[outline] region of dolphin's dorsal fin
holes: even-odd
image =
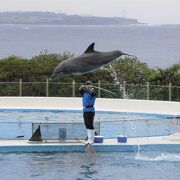
[[[94,47],[95,43],[93,41],[93,43],[89,45],[89,46],[84,53],[90,53],[94,52]]]

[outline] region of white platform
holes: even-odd
[[[138,151],[138,147],[139,148],[143,151],[154,150],[164,151],[168,150],[167,151],[171,150],[180,151],[180,133],[178,132],[172,134],[168,136],[145,137],[139,138],[128,138],[128,139],[127,143],[119,143],[118,144],[117,139],[104,139],[104,143],[95,143],[93,144],[93,148],[98,152],[112,152],[133,151]],[[81,142],[66,142],[62,143],[57,141],[53,142],[29,142],[29,140],[0,140],[0,152],[85,152],[86,146]]]
[[[143,113],[162,114],[166,114],[171,115],[180,116],[180,102],[161,101],[141,100],[119,99],[118,99],[97,98],[96,102],[95,107],[97,111],[103,111],[128,112]],[[82,110],[82,98],[60,97],[0,97],[0,109],[53,109],[74,110]]]

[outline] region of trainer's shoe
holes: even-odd
[[[90,144],[89,140],[85,140],[84,142],[83,140],[83,144]]]

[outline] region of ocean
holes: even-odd
[[[14,25],[11,24],[7,25],[0,25],[0,59],[12,55],[16,55],[21,57],[30,58],[43,52],[48,51],[48,53],[57,53],[70,52],[76,55],[83,53],[91,42],[95,42],[95,49],[101,51],[121,50],[122,51],[137,56],[140,61],[148,64],[149,67],[156,68],[156,67],[165,68],[173,64],[180,62],[180,25],[172,25],[150,26],[146,25],[122,26],[113,25],[109,26],[101,25],[92,25],[88,26],[78,25],[63,25],[65,26],[57,25]]]

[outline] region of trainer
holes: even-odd
[[[96,94],[95,90],[92,86],[92,82],[87,80],[86,85],[82,85],[79,89],[80,92],[83,98],[82,100],[83,106],[83,113],[84,123],[87,130],[87,133],[88,139],[83,143],[88,144],[92,144],[94,140],[94,128],[93,121],[94,123],[95,110],[94,106],[96,98]]]

